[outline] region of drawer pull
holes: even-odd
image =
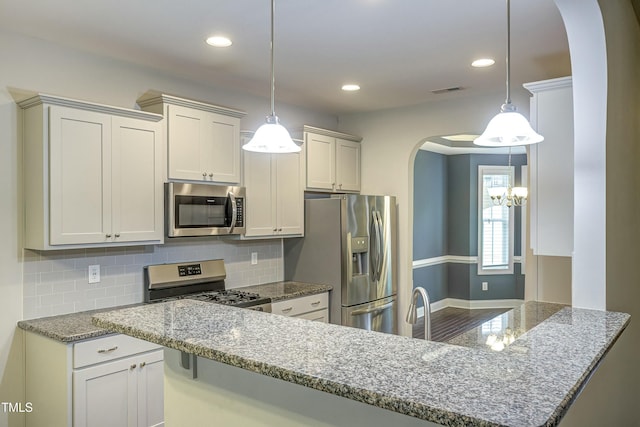
[[[146,362],[141,362],[140,364],[140,368],[144,368],[146,366]]]
[[[130,370],[134,370],[136,368],[137,364],[133,364],[130,366]]]
[[[312,306],[316,306],[320,304],[322,302],[320,301],[316,301],[311,303]]]
[[[118,346],[114,346],[114,347],[107,349],[102,349],[97,351],[98,353],[103,354],[112,352],[118,349]]]
[[[291,311],[293,308],[294,307],[289,307],[281,310],[283,313],[287,313]]]

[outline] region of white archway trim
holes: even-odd
[[[572,263],[572,305],[577,307],[604,310],[606,306],[606,127],[607,101],[607,61],[603,19],[597,0],[555,0],[564,22],[567,33],[571,58],[574,96],[574,219],[574,249]]]

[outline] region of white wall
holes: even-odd
[[[248,113],[242,121],[242,129],[255,129],[269,112],[269,89],[265,87],[265,99],[233,92],[226,89],[179,79],[154,70],[103,58],[84,52],[70,50],[39,40],[27,38],[0,31],[0,56],[2,63],[0,80],[0,222],[0,402],[24,402],[21,334],[16,332],[16,323],[27,315],[33,316],[108,304],[124,300],[139,281],[138,273],[132,274],[150,259],[180,260],[188,256],[225,256],[233,258],[230,284],[234,286],[253,284],[273,277],[272,273],[256,273],[244,265],[244,252],[259,251],[267,262],[281,266],[281,251],[279,241],[265,244],[252,242],[230,244],[214,240],[208,243],[188,244],[173,244],[163,248],[131,249],[129,258],[125,252],[118,261],[116,254],[106,251],[64,252],[56,254],[28,252],[26,313],[23,312],[23,258],[21,246],[20,156],[18,128],[19,112],[13,98],[24,92],[41,92],[127,108],[134,108],[136,99],[148,90],[155,90],[244,110]],[[64,292],[69,292],[70,282],[64,280],[65,273],[81,283],[84,265],[92,259],[107,263],[111,268],[105,270],[107,282],[99,290],[83,289],[85,299],[64,307]],[[303,124],[335,129],[338,121],[333,116],[298,107],[278,104],[278,114],[289,129],[301,133]],[[0,412],[0,426],[23,426],[22,417]],[[36,295],[39,284],[41,292],[49,292],[43,299]],[[53,292],[54,283],[46,282],[55,277],[58,293]],[[139,292],[127,300],[141,298]],[[58,274],[50,274],[53,268],[59,269]],[[272,267],[266,264],[265,271]]]

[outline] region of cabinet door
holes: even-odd
[[[161,135],[159,123],[128,118],[114,117],[112,131],[112,163],[113,179],[112,183],[113,241],[118,242],[145,241],[163,241],[163,201]]]
[[[240,183],[240,162],[239,119],[205,111],[173,105],[168,105],[168,177],[172,179],[199,180],[211,181],[225,183]]]
[[[74,427],[92,427],[137,426],[137,363],[133,357],[110,362],[79,370],[73,372],[73,413]]]
[[[206,117],[205,112],[178,106],[168,105],[168,178],[173,179],[198,180],[207,179],[208,173],[205,169],[203,155],[211,155],[201,151],[201,140],[203,142]]]
[[[276,164],[276,179],[277,189],[276,193],[277,217],[277,222],[278,234],[285,235],[302,235],[304,232],[304,196],[302,184],[302,176],[301,153],[291,153],[274,155],[273,160]]]
[[[336,139],[336,182],[338,191],[354,191],[359,192],[361,187],[360,182],[360,169],[361,147],[360,143],[340,139]]]
[[[207,179],[216,182],[236,184],[240,182],[240,147],[239,130],[240,120],[235,118],[213,113],[206,113],[204,136],[201,148],[201,154],[204,164],[204,170],[207,171]]]
[[[50,187],[50,245],[69,244],[100,243],[107,241],[107,235],[111,233],[111,171],[109,167],[111,160],[111,117],[105,114],[57,106],[52,106],[49,111]]]
[[[138,427],[155,427],[164,425],[164,373],[163,350],[158,350],[144,355],[141,355],[138,359],[139,363],[138,380],[138,408],[137,412],[138,416]]]
[[[262,236],[272,236],[276,231],[276,211],[275,196],[276,186],[274,185],[275,179],[274,165],[271,154],[248,152],[244,152],[244,171],[247,201],[245,209],[246,223],[246,229],[245,236],[249,237]]]
[[[335,138],[311,133],[306,133],[306,138],[307,162],[306,168],[307,174],[307,178],[306,182],[307,188],[314,189],[334,190],[336,182],[335,177]]]

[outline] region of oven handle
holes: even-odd
[[[236,225],[237,219],[237,204],[235,195],[230,192],[228,192],[228,198],[230,199],[232,208],[232,214],[231,223],[229,229],[229,233],[232,233]]]

